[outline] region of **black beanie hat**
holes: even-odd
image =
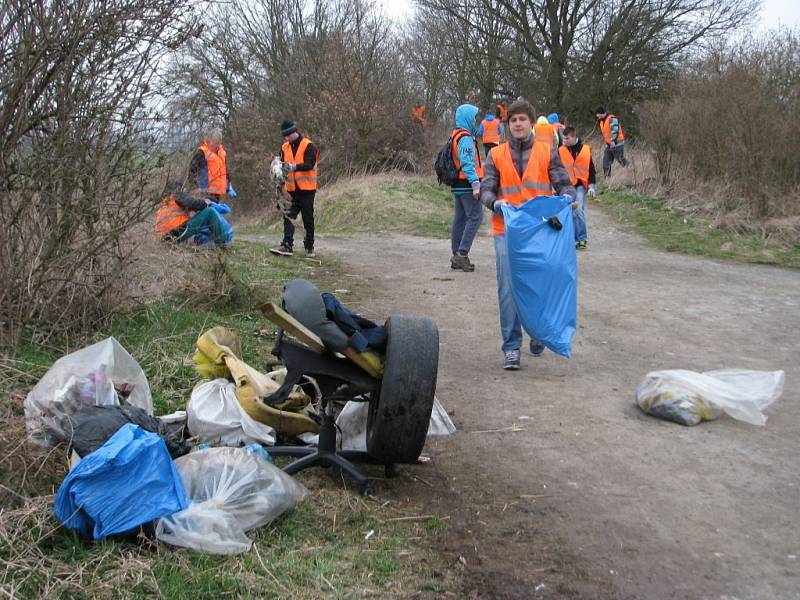
[[[595,114],[606,114],[606,111],[604,107],[598,107],[595,112]]]
[[[285,118],[282,122],[280,127],[282,136],[287,136],[292,133],[297,131],[297,127],[294,121]]]

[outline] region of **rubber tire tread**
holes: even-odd
[[[379,387],[370,403],[367,426],[367,451],[373,458],[386,463],[415,463],[425,445],[434,399],[438,369],[439,347],[439,333],[435,322],[427,318],[400,316],[392,316],[385,323],[388,337],[383,376]]]

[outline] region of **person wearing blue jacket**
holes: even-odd
[[[455,127],[451,136],[451,150],[454,163],[458,171],[458,180],[451,186],[454,199],[454,214],[451,232],[451,269],[471,272],[476,269],[469,259],[468,255],[483,218],[482,206],[479,199],[480,191],[480,182],[483,172],[483,168],[476,138],[478,132],[476,120],[479,113],[478,107],[470,104],[462,104],[457,109],[455,115]]]

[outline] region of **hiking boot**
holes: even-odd
[[[540,356],[544,351],[545,347],[542,343],[537,340],[531,339],[529,349],[532,355],[536,356]]]
[[[587,242],[586,240],[582,240],[577,242],[575,247],[579,250],[583,250],[587,249]]]
[[[503,369],[508,370],[520,370],[520,352],[517,348],[516,350],[511,350],[504,353],[504,360]]]
[[[307,247],[306,252],[306,257],[308,258],[312,258],[316,257],[316,254],[313,248],[308,249]]]
[[[451,269],[456,270],[461,270],[465,272],[473,272],[475,269],[474,265],[470,262],[468,256],[458,254],[451,256]]]
[[[269,251],[274,254],[282,256],[293,256],[293,252],[291,247],[286,246],[285,244],[281,244],[281,245],[275,248],[270,248]]]

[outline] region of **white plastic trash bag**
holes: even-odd
[[[200,442],[218,445],[235,446],[257,443],[267,445],[275,445],[275,431],[272,427],[254,420],[242,408],[236,396],[236,384],[221,378],[200,383],[193,389],[187,408],[187,426],[192,436],[197,436]]]
[[[169,517],[159,519],[156,525],[156,538],[161,542],[214,554],[236,554],[248,551],[253,543],[244,532],[265,525],[299,504],[308,493],[304,486],[263,458],[245,448],[222,447],[199,450],[174,460],[184,485],[186,497],[192,504],[188,508]]]
[[[338,447],[342,450],[359,451],[366,452],[366,437],[369,407],[369,402],[348,401],[342,409],[336,420],[338,435]],[[427,436],[442,436],[449,435],[455,432],[456,428],[446,411],[438,399],[434,398],[433,406]],[[312,434],[301,434],[300,438],[306,443],[312,445],[318,445],[318,435]]]
[[[686,425],[695,425],[704,420],[714,420],[724,413],[739,420],[756,425],[765,425],[767,418],[762,411],[779,398],[783,390],[784,371],[758,371],[731,369],[698,373],[686,370],[670,370],[649,372],[636,391],[637,404],[646,413]]]
[[[121,396],[128,404],[141,408],[152,416],[153,412],[152,396],[146,376],[136,361],[112,336],[104,340],[58,359],[25,398],[24,406],[28,433],[31,440],[42,445],[51,446],[69,439],[65,418],[85,407],[98,405],[119,405]]]

